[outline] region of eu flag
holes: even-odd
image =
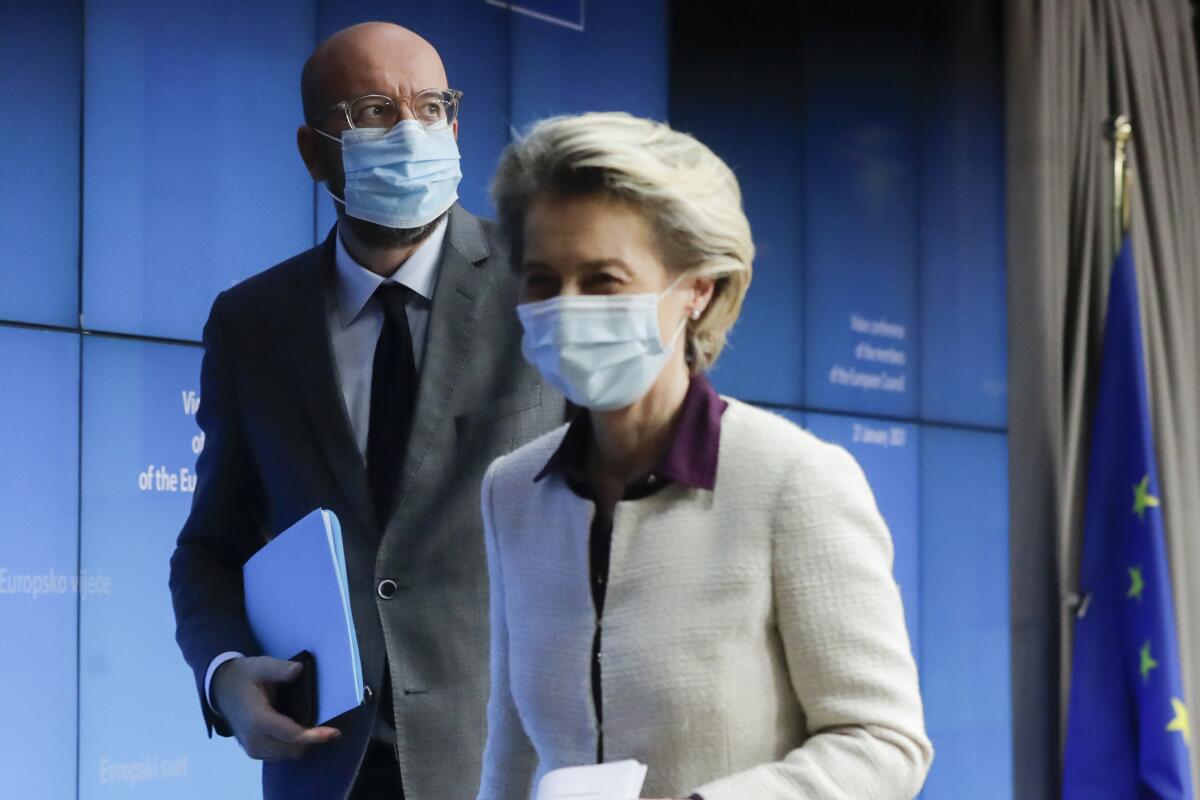
[[[1063,800],[1189,800],[1193,797],[1188,752],[1192,740],[1184,694],[1150,420],[1133,256],[1127,235],[1112,271],[1098,395],[1092,430],[1080,587],[1083,599],[1075,625],[1074,654],[1064,768]]]

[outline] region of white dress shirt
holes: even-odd
[[[328,320],[334,359],[341,391],[360,453],[366,457],[374,354],[385,317],[380,302],[373,294],[381,283],[398,282],[412,291],[405,305],[411,335],[416,369],[420,373],[432,299],[447,225],[444,218],[435,230],[392,276],[385,278],[360,265],[349,255],[339,234],[336,245],[337,278],[334,302],[328,305]]]
[[[335,251],[336,277],[334,295],[327,303],[327,320],[338,382],[359,452],[366,459],[374,354],[384,321],[382,306],[373,293],[381,283],[397,282],[412,290],[405,305],[413,346],[416,370],[420,373],[434,289],[447,227],[446,216],[432,233],[391,276],[384,278],[356,262],[346,249],[339,231]],[[212,678],[219,665],[244,654],[228,650],[215,657],[205,672],[205,693],[211,708],[216,712],[210,691]]]

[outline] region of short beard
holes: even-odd
[[[394,228],[359,219],[344,212],[340,218],[350,227],[355,238],[368,247],[379,250],[414,246],[426,240],[448,214],[449,209],[427,224],[416,228]]]

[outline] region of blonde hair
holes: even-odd
[[[524,137],[509,145],[501,157],[492,190],[502,233],[510,248],[514,268],[519,269],[522,260],[524,219],[532,200],[541,195],[573,196],[595,194],[623,202],[644,214],[658,238],[669,271],[715,278],[713,296],[698,320],[687,320],[687,359],[693,373],[708,369],[716,361],[738,316],[750,281],[755,250],[735,174],[718,156],[692,136],[673,130],[667,125],[616,111],[556,117],[537,122]]]

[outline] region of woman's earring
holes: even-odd
[[[698,320],[702,314],[701,309],[697,308],[692,310],[691,315],[691,320]]]

